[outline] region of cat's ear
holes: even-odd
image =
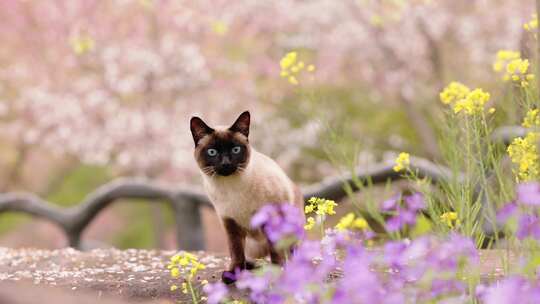
[[[246,111],[241,114],[240,115],[234,123],[229,129],[230,130],[234,132],[238,132],[242,134],[247,137],[249,136],[250,119],[250,115],[249,111]]]
[[[200,140],[205,136],[214,132],[214,129],[210,128],[201,118],[197,117],[192,117],[190,121],[190,127],[191,131],[195,144],[195,146],[197,146]]]

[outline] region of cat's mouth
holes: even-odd
[[[227,165],[225,166],[221,166],[215,169],[215,172],[220,176],[229,176],[237,172],[237,167],[235,166]]]

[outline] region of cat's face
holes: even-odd
[[[249,162],[250,152],[250,148],[248,139],[250,122],[250,113],[246,111],[242,113],[231,127],[227,128],[212,128],[205,124],[203,120],[197,117],[191,118],[190,127],[195,144],[195,150],[194,154],[199,166],[204,173],[209,176],[228,176],[244,171]]]

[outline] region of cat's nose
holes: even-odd
[[[222,160],[221,161],[221,165],[227,166],[225,165],[231,165],[231,162],[228,156],[223,156]]]

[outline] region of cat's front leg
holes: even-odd
[[[227,235],[229,251],[231,259],[230,268],[222,273],[222,281],[226,284],[230,284],[236,282],[236,275],[235,273],[237,269],[242,270],[247,269],[249,270],[255,268],[255,263],[246,260],[245,253],[245,242],[247,234],[247,231],[239,225],[237,223],[233,218],[223,218],[223,224]]]

